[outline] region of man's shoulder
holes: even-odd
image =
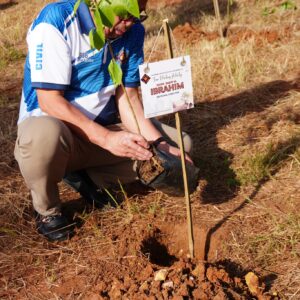
[[[126,33],[123,37],[127,40],[131,41],[132,43],[136,43],[139,41],[143,41],[144,39],[145,34],[145,30],[144,26],[140,23],[136,23],[138,24],[134,24]]]
[[[31,30],[32,30],[38,25],[42,23],[50,24],[51,25],[55,27],[60,31],[63,32],[65,24],[65,21],[72,16],[76,0],[64,0],[62,1],[54,2],[47,5],[42,9],[37,17],[34,21],[32,25]]]
[[[143,25],[144,24],[139,23],[135,23],[137,24],[134,24],[129,32],[129,33],[132,32],[132,34],[137,36],[138,37],[142,36],[143,38],[145,33],[145,29]]]

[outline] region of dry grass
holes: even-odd
[[[265,30],[278,32],[279,38],[271,42],[265,39],[239,37],[239,43],[232,43],[229,37],[209,41],[204,38],[192,44],[175,36],[177,55],[190,54],[193,64],[193,80],[196,108],[182,115],[185,130],[191,133],[195,142],[195,161],[201,167],[200,190],[193,194],[194,222],[200,226],[215,228],[214,233],[225,239],[218,241],[218,259],[229,259],[239,264],[245,269],[255,269],[266,275],[273,275],[272,290],[280,292],[283,299],[298,299],[300,295],[300,268],[299,264],[300,242],[299,196],[300,144],[299,122],[300,118],[299,65],[300,1],[289,1],[299,6],[296,10],[282,7],[283,1],[245,1],[239,0],[232,6],[230,16],[226,16],[226,1],[220,1],[225,21],[259,33]],[[0,85],[0,147],[0,274],[1,298],[14,300],[22,290],[25,299],[58,299],[62,282],[67,286],[73,280],[78,280],[77,287],[64,293],[64,299],[83,299],[97,281],[100,270],[108,264],[119,264],[122,255],[117,247],[125,241],[121,238],[114,239],[114,233],[130,225],[137,232],[132,238],[133,245],[138,237],[138,229],[143,221],[149,228],[158,222],[174,224],[185,216],[184,203],[179,199],[172,199],[158,192],[142,197],[134,196],[117,210],[95,211],[80,210],[75,217],[83,222],[76,237],[68,243],[58,244],[49,244],[36,235],[32,218],[30,198],[12,155],[16,131],[17,108],[21,85],[23,59],[26,47],[24,40],[27,29],[33,17],[47,1],[21,1],[0,12],[0,75],[2,79]],[[190,20],[195,27],[207,32],[216,31],[217,25],[213,17],[211,1],[192,1],[183,6],[163,7],[149,13],[152,17],[146,23],[149,33],[145,46],[145,59],[149,57],[162,19],[168,17],[172,26]],[[151,60],[166,58],[164,40],[160,38]],[[60,194],[64,200],[73,200],[79,197],[62,185]],[[133,248],[129,256],[139,255]],[[208,259],[217,258],[215,254]]]

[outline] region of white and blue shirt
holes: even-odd
[[[63,0],[46,6],[40,13],[31,26],[27,35],[28,53],[25,65],[21,104],[18,124],[30,116],[46,115],[41,110],[38,104],[36,88],[64,91],[64,97],[75,106],[89,118],[104,126],[116,122],[117,110],[114,97],[115,87],[109,75],[108,66],[111,60],[111,56],[107,44],[101,50],[91,49],[88,32],[95,27],[89,10],[86,4],[82,1],[75,16],[73,11],[76,0]],[[111,42],[115,58],[121,65],[123,72],[123,82],[126,87],[139,87],[139,74],[138,67],[143,61],[144,27],[140,24],[135,24],[121,37]]]

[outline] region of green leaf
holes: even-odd
[[[125,19],[128,17],[128,10],[125,4],[126,3],[121,3],[125,1],[123,0],[117,0],[113,2],[111,6],[113,11],[115,15]]]
[[[102,30],[103,32],[103,24],[102,19],[100,15],[99,9],[97,6],[94,13],[94,19],[96,27],[96,30]]]
[[[139,8],[138,1],[136,0],[122,0],[126,2],[126,6],[129,13],[133,16],[139,18],[140,14],[139,12]]]
[[[115,19],[115,15],[116,16],[113,10],[112,6],[110,2],[106,0],[104,0],[100,2],[98,8],[99,8],[99,12],[101,16],[102,21],[104,26],[108,27],[112,27],[114,23]]]
[[[112,79],[115,86],[119,86],[122,82],[122,78],[123,74],[122,70],[118,63],[113,59],[112,59],[108,67],[109,72],[110,76]]]
[[[94,40],[93,35],[93,31],[94,33],[95,29],[91,29],[93,30],[90,30],[89,34],[89,38],[91,46],[91,48],[95,48]]]
[[[103,47],[105,43],[105,39],[103,29],[99,30],[92,29],[89,33],[89,37],[91,46],[93,48],[95,48],[99,50]]]
[[[139,10],[138,1],[136,0],[114,0],[112,3],[112,7],[115,14],[120,17],[125,18],[126,18],[130,15],[139,18]]]
[[[76,13],[80,4],[84,1],[82,0],[77,0],[77,1],[74,6],[74,15],[76,15]]]

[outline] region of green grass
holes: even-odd
[[[253,254],[255,262],[261,265],[268,266],[277,261],[279,252],[283,257],[287,255],[291,256],[296,259],[300,258],[299,248],[300,238],[300,216],[295,213],[289,213],[278,216],[279,215],[269,214],[266,217],[265,222],[269,223],[269,230],[255,234],[249,236],[248,243],[244,246]]]
[[[13,46],[7,46],[9,47],[2,48],[0,54],[0,70],[2,70],[6,68],[9,64],[14,63],[21,60],[24,60],[26,56],[26,53],[22,50],[20,50],[16,48]]]
[[[283,163],[289,159],[293,159],[299,162],[299,156],[300,136],[293,136],[288,140],[277,145],[268,144],[264,151],[258,152],[251,156],[245,156],[242,160],[242,167],[236,170],[238,180],[242,185],[257,184],[263,180],[267,179],[274,175]]]

